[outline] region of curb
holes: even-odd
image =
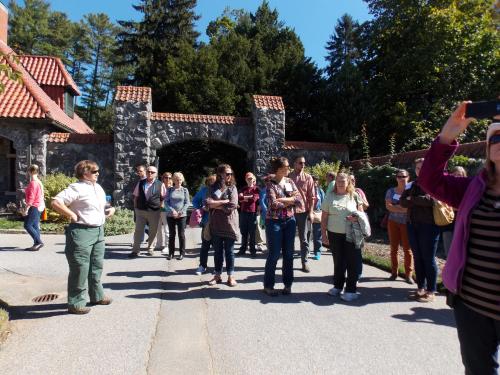
[[[0,234],[29,234],[23,229],[0,229]],[[61,233],[52,231],[47,232],[41,231],[41,234],[46,235],[59,235],[64,234],[62,231]]]

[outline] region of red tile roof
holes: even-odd
[[[229,116],[209,115],[191,114],[169,113],[164,113],[152,112],[151,115],[151,120],[156,121],[161,121],[182,122],[193,123],[216,124],[239,125],[249,125],[251,122],[249,118],[237,117]]]
[[[80,91],[70,75],[66,70],[60,59],[55,57],[45,56],[21,55],[19,59],[24,68],[32,75],[39,85],[59,86],[70,87],[77,96],[81,95]]]
[[[7,64],[15,71],[20,72],[22,83],[15,82],[8,79],[5,74],[0,73],[0,82],[5,85],[5,90],[0,96],[0,118],[35,119],[45,119],[69,132],[84,133],[93,133],[93,130],[81,119],[75,114],[74,118],[70,118],[43,90],[21,64],[17,63],[11,59],[2,58],[2,62]],[[13,50],[0,40],[0,53],[7,55],[14,55]]]
[[[144,102],[151,102],[151,88],[149,87],[122,86],[118,86],[116,90],[115,101]]]
[[[467,143],[459,145],[455,155],[461,155],[473,158],[485,158],[486,146],[486,142],[484,141],[479,142]],[[394,155],[391,162],[394,165],[404,165],[413,163],[414,160],[418,158],[424,157],[428,149],[411,151]],[[383,155],[385,156],[374,157],[367,159],[361,159],[352,161],[348,164],[353,168],[358,169],[364,166],[368,162],[373,165],[382,165],[386,163],[391,159],[391,155]]]
[[[113,143],[113,135],[109,134],[87,134],[65,133],[59,133],[55,132],[49,134],[48,142],[57,143],[64,143],[87,144],[108,144]]]
[[[256,108],[263,109],[265,108],[275,110],[279,110],[281,111],[285,109],[282,99],[282,97],[278,96],[269,96],[257,95],[253,95],[253,100],[256,107]]]
[[[319,142],[311,142],[289,141],[285,141],[285,145],[284,145],[283,149],[288,150],[306,150],[327,151],[348,152],[348,148],[346,144],[338,144]]]

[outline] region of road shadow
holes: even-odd
[[[402,320],[407,322],[414,323],[424,323],[441,325],[455,328],[456,325],[452,310],[448,308],[442,309],[434,309],[426,307],[414,307],[410,309],[413,313],[411,314],[396,314],[391,317]]]
[[[15,247],[0,247],[0,251],[26,251],[23,248]]]
[[[68,314],[68,305],[65,303],[58,303],[56,304],[32,305],[28,305],[10,306],[8,310],[9,310],[9,316],[11,321],[18,320],[39,319]]]
[[[161,270],[152,270],[150,271],[127,271],[113,272],[107,273],[107,276],[130,277],[132,278],[153,277],[165,277],[169,275],[169,272]]]

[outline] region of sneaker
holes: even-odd
[[[390,281],[395,281],[397,279],[397,275],[393,274],[388,278]]]
[[[133,259],[139,257],[139,253],[135,252],[132,252],[128,254],[127,257],[131,259]]]
[[[405,278],[405,282],[411,285],[415,284],[414,283],[414,282],[411,276],[409,276]]]
[[[316,260],[320,260],[321,256],[321,252],[317,252],[316,254],[315,252],[314,259]]]
[[[302,272],[307,273],[311,272],[310,271],[310,268],[306,262],[303,262],[302,265]]]
[[[327,293],[331,296],[336,296],[340,295],[342,291],[341,289],[338,289],[334,287],[330,289],[329,289]]]
[[[169,251],[167,247],[164,247],[161,251],[162,255],[166,255],[169,254]]]
[[[264,288],[263,291],[266,295],[273,297],[275,297],[279,295],[279,292],[273,288]]]
[[[292,292],[291,287],[284,287],[282,291],[282,294],[285,295],[290,295]]]
[[[341,295],[341,299],[344,301],[349,302],[357,299],[360,296],[356,293],[345,292]]]
[[[200,265],[195,272],[195,274],[200,275],[201,275],[207,272],[206,268]]]
[[[69,306],[68,309],[68,313],[72,314],[81,315],[89,313],[91,310],[90,308],[86,307],[79,307]]]
[[[260,244],[257,244],[256,246],[256,250],[260,252],[264,252],[265,250],[264,245]]]

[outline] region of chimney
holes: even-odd
[[[1,2],[0,3],[0,40],[2,40],[6,45],[7,43],[8,27],[8,10],[5,5]]]

